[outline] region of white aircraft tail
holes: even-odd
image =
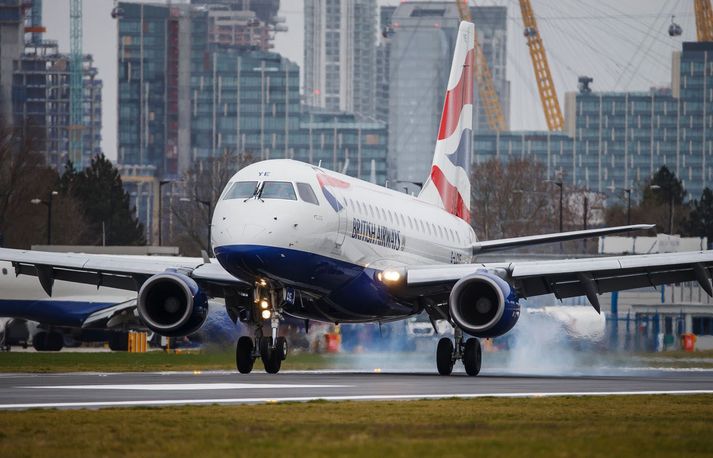
[[[441,207],[470,223],[470,169],[472,142],[472,130],[474,58],[474,37],[475,29],[472,23],[464,21],[460,23],[437,140],[430,174],[418,198]]]

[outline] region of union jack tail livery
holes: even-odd
[[[436,205],[470,223],[470,181],[469,177],[471,154],[472,135],[474,39],[475,28],[472,23],[464,21],[460,23],[448,84],[430,175],[419,196],[420,199]]]

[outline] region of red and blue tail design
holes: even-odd
[[[473,79],[474,71],[473,67],[475,55],[474,46],[474,25],[469,22],[461,22],[458,33],[443,110],[430,176],[419,195],[419,199],[435,204],[470,223],[470,180],[469,176],[472,145]]]

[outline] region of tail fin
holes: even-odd
[[[470,223],[470,169],[472,142],[473,80],[474,70],[474,37],[475,29],[472,23],[464,21],[460,23],[437,140],[430,174],[418,198],[439,206]]]

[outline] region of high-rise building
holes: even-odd
[[[2,121],[13,126],[17,135],[30,144],[34,150],[44,155],[48,164],[62,171],[68,159],[78,167],[86,166],[94,155],[101,153],[102,103],[101,93],[102,85],[90,54],[80,59],[83,90],[80,97],[82,118],[79,126],[75,126],[70,120],[71,103],[70,92],[70,73],[72,62],[69,55],[60,53],[57,42],[43,39],[45,28],[41,25],[42,15],[42,0],[22,1],[0,0],[0,108]],[[70,156],[70,136],[76,134],[76,129],[81,129],[83,157]]]
[[[389,99],[389,171],[390,181],[421,182],[428,176],[455,44],[460,18],[456,2],[435,1],[431,2],[402,2],[393,13],[391,26],[393,33],[390,39]],[[509,84],[506,79],[505,68],[506,44],[506,17],[507,11],[505,7],[473,7],[472,13],[481,45],[492,70],[496,90],[506,114],[509,103]],[[487,124],[475,89],[474,114],[474,132],[485,129]]]
[[[257,50],[216,37],[210,32],[216,9],[207,6],[121,3],[123,14],[119,21],[119,161],[123,171],[131,176],[127,185],[140,220],[147,228],[147,239],[157,243],[158,233],[157,214],[162,213],[164,237],[170,237],[168,209],[160,212],[157,197],[161,180],[177,180],[198,161],[227,154],[247,154],[255,160],[281,158],[292,158],[341,170],[355,176],[369,178],[373,159],[377,183],[385,183],[386,129],[384,124],[348,113],[317,109],[301,105],[299,67],[279,54]],[[169,185],[162,190],[164,209],[170,208],[170,199],[181,192],[180,186]]]
[[[0,0],[0,126],[12,124],[12,87],[14,63],[20,56],[24,49],[24,24],[25,18],[23,10],[23,0]]]
[[[377,20],[376,0],[304,0],[304,90],[306,103],[311,106],[323,108],[332,111],[344,111],[367,117],[373,117],[375,113],[376,34]]]
[[[376,51],[376,61],[375,116],[377,120],[384,122],[388,122],[389,98],[389,87],[390,53],[391,46],[390,39],[393,34],[393,28],[391,23],[393,14],[396,9],[396,6],[382,6],[379,11],[380,15],[379,30],[380,28],[380,39]]]

